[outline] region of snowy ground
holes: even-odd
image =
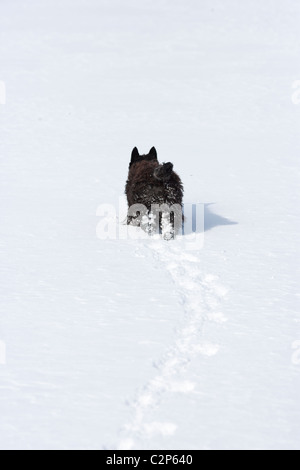
[[[300,108],[293,85],[300,78],[299,55],[299,1],[177,0],[0,0],[0,80],[6,84],[6,104],[0,104],[0,203],[1,305],[0,336],[0,449],[300,449],[300,333],[299,264],[300,260],[299,141]],[[97,208],[102,204],[116,204],[124,189],[131,149],[136,145],[145,153],[155,144],[161,161],[172,161],[185,184],[185,202],[205,204],[205,236],[203,249],[189,251],[183,241],[101,240],[96,238]]]

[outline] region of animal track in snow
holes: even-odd
[[[184,310],[185,316],[180,327],[177,328],[175,339],[166,349],[164,356],[153,365],[157,368],[157,375],[146,384],[129,404],[132,411],[132,420],[125,425],[121,431],[122,438],[119,443],[118,449],[135,449],[138,441],[142,441],[154,436],[166,436],[174,434],[177,428],[176,423],[169,422],[165,423],[152,422],[147,419],[152,409],[157,408],[162,400],[169,394],[175,393],[190,394],[195,392],[195,383],[182,379],[182,375],[195,357],[209,358],[215,356],[220,351],[220,345],[210,342],[207,338],[203,338],[203,326],[206,321],[222,324],[228,320],[220,310],[220,303],[228,291],[220,282],[218,276],[201,272],[200,258],[195,255],[185,252],[183,246],[179,243],[167,244],[160,241],[153,241],[147,246],[158,264],[167,270],[174,284]]]

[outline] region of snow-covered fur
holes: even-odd
[[[130,214],[130,208],[136,204],[142,204],[147,210],[147,214],[141,214],[151,216],[151,206],[167,204],[169,206],[178,205],[180,212],[182,208],[183,190],[183,186],[179,176],[174,172],[172,163],[165,163],[161,164],[158,162],[156,149],[153,147],[147,155],[139,155],[137,148],[133,148],[129,170],[128,179],[126,185],[125,191],[127,198],[129,209],[127,224],[141,225],[141,217]],[[174,213],[171,213],[171,224],[174,229]],[[160,213],[159,221],[161,229],[162,221],[162,217]]]

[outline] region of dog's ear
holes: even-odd
[[[156,147],[152,147],[149,153],[149,154],[153,159],[157,159],[157,152],[155,148]]]
[[[139,159],[139,153],[137,147],[136,147],[132,150],[131,159],[131,164],[135,162]]]

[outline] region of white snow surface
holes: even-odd
[[[185,0],[0,0],[0,80],[5,83],[6,99],[0,106],[0,283],[0,449],[300,449],[300,326],[299,269],[300,203],[299,199],[300,107],[292,98],[294,81],[300,80],[300,5],[298,0]],[[101,204],[116,204],[123,193],[131,150],[136,145],[142,153],[156,145],[160,161],[172,161],[185,186],[185,202],[205,204],[204,246],[189,251],[184,240],[101,240],[96,237],[97,209]]]

